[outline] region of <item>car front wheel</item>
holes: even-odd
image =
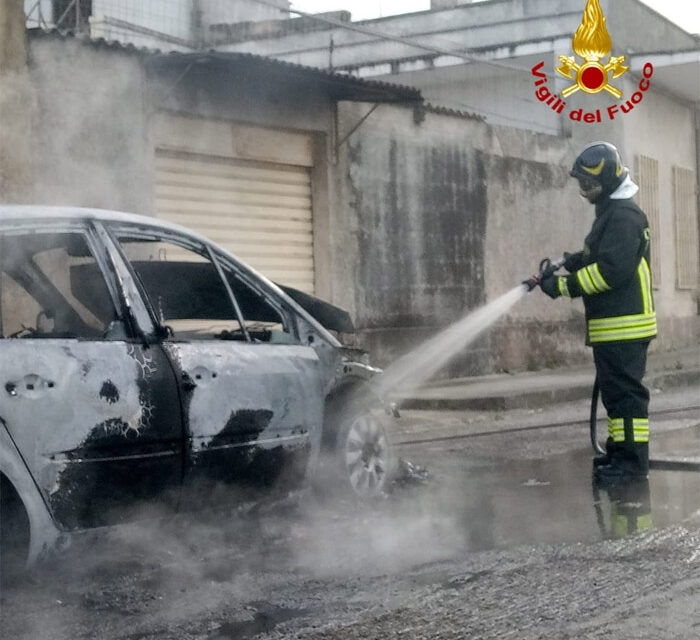
[[[388,432],[388,422],[391,418],[387,416],[375,397],[362,388],[344,392],[330,399],[327,404],[321,455],[320,472],[317,476],[316,487],[326,494],[333,493],[363,499],[371,499],[382,495],[387,488],[393,471],[394,458]]]
[[[389,444],[382,418],[368,411],[350,416],[341,427],[336,444],[337,461],[343,478],[353,493],[360,497],[372,497],[380,495],[384,490],[387,483],[391,460]]]

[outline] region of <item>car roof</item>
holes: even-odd
[[[299,314],[303,316],[334,346],[341,346],[336,338],[331,334],[312,316],[278,286],[252,267],[234,256],[205,236],[189,228],[154,217],[117,211],[94,208],[63,206],[35,205],[0,205],[0,223],[7,221],[15,221],[26,222],[48,220],[60,220],[79,221],[94,220],[108,222],[118,222],[149,226],[166,231],[182,233],[211,246],[229,255],[253,274],[275,290],[277,294],[283,297]]]
[[[119,222],[152,226],[165,230],[185,233],[209,244],[213,244],[211,240],[189,228],[154,217],[118,211],[95,208],[64,206],[32,205],[0,205],[0,221],[69,220],[75,221],[88,220],[95,220],[109,222]]]

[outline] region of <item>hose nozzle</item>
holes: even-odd
[[[565,259],[563,256],[558,262],[552,262],[550,258],[544,258],[539,265],[539,272],[522,282],[528,289],[528,291],[531,291],[540,284],[542,280],[551,276],[564,265]]]

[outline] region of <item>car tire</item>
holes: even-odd
[[[321,455],[321,460],[320,487],[323,493],[331,492],[337,495],[364,500],[375,499],[384,495],[394,470],[394,458],[387,428],[387,417],[381,407],[371,406],[367,396],[356,393],[344,393],[328,403]]]
[[[5,476],[0,476],[0,582],[3,586],[12,582],[24,573],[26,569],[30,542],[30,523],[25,507],[15,488]]]

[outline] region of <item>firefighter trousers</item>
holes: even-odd
[[[646,359],[649,341],[595,344],[593,350],[597,377],[603,404],[606,409],[608,417],[608,443],[613,450],[639,462],[641,473],[648,469],[649,421],[648,416],[649,391],[642,383],[646,367]]]

